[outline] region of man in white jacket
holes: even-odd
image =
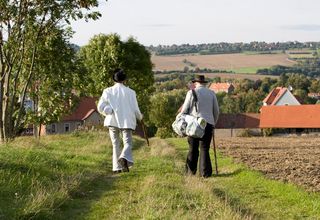
[[[109,128],[109,133],[110,137],[113,147],[113,172],[116,173],[123,171],[124,172],[129,172],[129,167],[133,166],[132,147],[132,132],[136,127],[136,120],[142,120],[143,116],[140,111],[138,105],[135,91],[124,85],[126,79],[126,75],[123,70],[117,69],[114,74],[113,77],[115,84],[111,87],[106,88],[103,92],[101,97],[98,103],[98,111],[105,116],[104,125]],[[123,146],[122,152],[120,149],[120,133],[122,134]]]

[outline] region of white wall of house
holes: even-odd
[[[285,92],[279,99],[279,100],[274,104],[278,106],[285,105],[301,105],[291,92],[288,90],[285,91]]]
[[[64,122],[59,122],[51,124],[46,126],[46,134],[59,134],[71,132],[75,130],[84,124],[83,123],[82,121],[62,121]]]
[[[89,126],[102,125],[104,120],[102,116],[99,113],[95,111],[95,112],[92,113],[88,118],[84,120],[84,126]]]
[[[43,135],[48,134],[61,134],[65,133],[72,132],[81,127],[90,127],[99,125],[103,125],[103,117],[97,112],[93,112],[86,120],[82,121],[81,120],[77,121],[66,121],[54,123],[46,126],[45,131],[46,132],[41,134]]]

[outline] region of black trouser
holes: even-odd
[[[212,175],[212,167],[209,152],[211,140],[212,139],[213,127],[211,124],[207,124],[204,135],[202,138],[198,138],[188,137],[189,149],[188,156],[187,154],[186,168],[186,172],[192,174],[196,174],[199,154],[199,143],[200,145],[200,162],[199,167],[200,175],[203,177],[208,177]]]

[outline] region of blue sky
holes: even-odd
[[[190,44],[206,43],[229,42],[239,42],[262,41],[270,42],[299,41],[320,41],[320,0],[110,0],[107,2],[101,1],[100,5],[98,9],[103,16],[97,21],[81,21],[73,22],[72,27],[76,33],[71,41],[81,46],[86,45],[91,37],[100,33],[108,34],[113,33],[118,33],[124,40],[130,36],[134,37],[141,43],[147,46],[160,44],[165,45],[189,43]]]

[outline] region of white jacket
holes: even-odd
[[[143,116],[140,111],[138,105],[135,91],[126,86],[121,83],[116,83],[114,86],[107,88],[103,91],[102,95],[98,103],[98,110],[101,114],[105,116],[104,126],[110,127],[116,127],[122,129],[136,129],[136,119],[141,120]]]

